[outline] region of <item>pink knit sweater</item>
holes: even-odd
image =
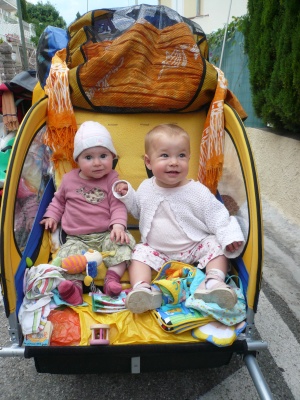
[[[115,171],[111,171],[108,175],[100,179],[82,179],[79,175],[79,169],[75,169],[64,175],[61,184],[59,188],[47,209],[44,217],[51,217],[58,222],[61,221],[63,230],[69,235],[77,235],[104,232],[110,229],[112,225],[117,223],[127,227],[127,211],[125,205],[113,196],[112,191],[112,185],[118,179],[118,175]]]

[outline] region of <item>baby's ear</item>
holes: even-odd
[[[146,154],[144,156],[144,161],[147,168],[151,170],[152,168],[151,169],[151,164],[149,156]]]
[[[149,156],[146,154],[145,153],[144,160],[145,165],[148,178],[152,178],[153,176],[152,170],[151,163]]]

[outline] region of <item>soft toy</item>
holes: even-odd
[[[61,267],[65,269],[67,273],[71,274],[75,274],[84,272],[86,270],[86,266],[89,261],[95,261],[98,267],[102,262],[103,257],[100,252],[89,249],[87,252],[82,255],[72,255],[65,258],[61,260]]]
[[[86,276],[84,279],[84,285],[89,286],[93,282],[93,278],[97,276],[98,272],[97,268],[102,264],[103,258],[114,255],[116,253],[113,251],[109,251],[100,253],[100,252],[90,249],[82,255],[73,255],[65,258],[61,260],[61,266],[67,273],[72,274],[82,273],[86,272]]]
[[[73,255],[68,257],[61,260],[61,267],[66,270],[67,274],[76,274],[81,273],[86,270],[87,258],[83,255]]]

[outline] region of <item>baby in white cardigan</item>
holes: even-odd
[[[129,268],[130,281],[133,289],[126,298],[126,307],[134,313],[140,313],[160,307],[162,300],[162,294],[151,287],[151,270],[159,270],[166,261],[175,260],[190,264],[198,263],[198,268],[205,269],[206,278],[195,291],[194,297],[207,302],[216,302],[220,307],[233,308],[237,300],[236,293],[224,282],[228,269],[228,258],[235,258],[242,252],[244,245],[244,237],[236,218],[230,215],[224,205],[200,182],[187,179],[190,155],[190,142],[189,135],[179,126],[171,124],[163,124],[156,127],[147,134],[145,140],[145,154],[144,158],[147,168],[152,171],[153,177],[142,182],[136,192],[127,181],[119,181],[114,184],[113,191],[114,195],[124,203],[131,214],[139,220],[139,227],[141,235],[141,242],[135,246]]]

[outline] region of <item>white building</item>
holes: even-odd
[[[237,17],[245,15],[247,12],[247,0],[160,0],[159,4],[167,6],[177,11],[181,15],[192,19],[199,24],[205,33],[208,34],[225,26],[229,15],[229,23],[231,22],[233,16]]]
[[[16,62],[17,66],[21,66],[21,62],[22,46],[20,29],[19,20],[16,16],[17,10],[17,5],[16,0],[0,0],[0,39],[7,42],[12,48],[12,57]],[[36,35],[35,34],[33,25],[23,21],[23,28],[27,52],[28,59],[29,69],[35,69],[35,50],[33,45],[31,42],[31,37]]]

